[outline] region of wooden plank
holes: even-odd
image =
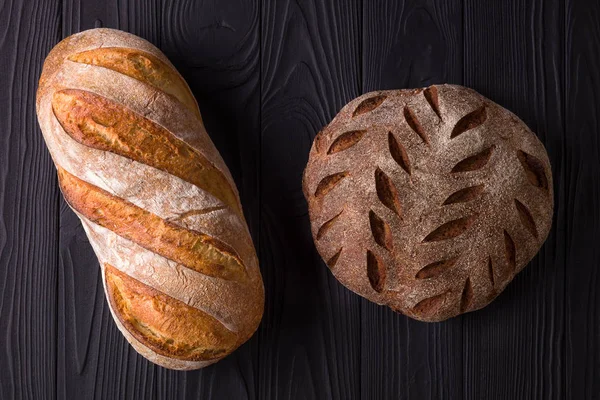
[[[160,47],[186,79],[198,101],[207,130],[230,170],[240,192],[243,208],[258,252],[259,218],[258,170],[260,149],[260,95],[259,91],[260,69],[259,13],[261,8],[258,0],[237,0],[225,2],[192,2],[181,0],[174,2],[164,0],[160,30]],[[189,398],[226,399],[256,399],[257,361],[260,341],[256,333],[249,341],[229,357],[206,369],[177,376],[182,395]]]
[[[329,0],[262,0],[261,59],[262,82],[261,87],[261,202],[260,251],[267,295],[265,314],[260,335],[260,352],[258,356],[258,399],[290,398],[309,399],[355,399],[360,395],[360,299],[337,282],[316,252],[310,232],[306,206],[301,187],[302,175],[314,136],[339,110],[343,105],[360,93],[361,1],[355,0],[342,2]]]
[[[497,2],[470,0],[335,1],[241,0],[230,2],[65,0],[61,5],[43,0],[34,4],[6,0],[0,10],[0,135],[0,398],[338,398],[588,399],[600,397],[600,310],[595,288],[599,286],[598,223],[598,102],[595,95],[599,80],[600,6],[584,0],[517,0]],[[249,223],[260,252],[267,291],[266,314],[258,334],[231,357],[201,372],[181,373],[158,368],[135,353],[114,326],[103,293],[97,262],[78,221],[59,196],[53,167],[35,118],[35,89],[45,55],[62,36],[100,25],[124,29],[145,37],[163,49],[188,80],[201,105],[209,131],[238,182]],[[469,85],[522,117],[546,145],[553,165],[556,204],[555,225],[543,250],[502,296],[484,310],[440,324],[421,324],[361,299],[337,283],[314,250],[299,182],[313,136],[345,103],[361,93],[376,89],[424,86],[445,81]]]
[[[161,48],[186,79],[199,102],[207,129],[233,174],[241,194],[244,210],[253,234],[258,237],[258,209],[259,93],[258,2],[251,0],[239,0],[235,2],[208,4],[158,0],[143,2],[113,0],[104,2],[70,0],[64,2],[63,31],[64,36],[83,30],[101,26],[125,30],[145,38]],[[258,340],[254,339],[225,360],[203,370],[186,373],[166,370],[149,363],[129,346],[115,326],[106,303],[97,261],[78,220],[61,199],[61,262],[59,281],[58,398],[129,398],[133,399],[168,398],[255,398],[255,369]]]
[[[56,185],[55,171],[38,126],[35,108],[37,84],[45,55],[60,35],[60,7],[54,1],[22,2],[7,0],[0,5],[0,106],[0,372],[0,397],[8,399],[25,398],[53,398],[55,394],[56,322],[56,296],[58,243],[58,191]]]
[[[437,83],[462,83],[462,1],[409,0],[394,2],[364,2],[363,65],[363,76],[364,92],[383,89],[397,89],[422,87]],[[361,397],[365,399],[419,399],[462,398],[463,394],[463,353],[462,318],[456,318],[440,324],[429,324],[416,321],[372,303],[363,302],[361,309],[362,318],[361,347],[363,353],[361,371]]]
[[[564,67],[563,57],[564,19],[562,1],[518,0],[507,2],[483,2],[475,0],[464,0],[464,83],[512,111],[530,126],[547,148],[552,163],[555,188],[555,216],[554,227],[545,245],[531,263],[491,305],[484,310],[464,317],[464,378],[467,383],[463,399],[565,399],[565,388],[563,370],[564,322],[564,287],[565,277],[564,248],[565,238],[564,227],[566,214],[564,168],[564,143],[566,139],[563,125]]]
[[[104,294],[98,262],[78,219],[61,197],[60,228],[60,263],[58,285],[58,329],[57,390],[58,398],[148,398],[157,390],[156,367],[144,360],[131,349],[114,324]],[[63,16],[62,31],[63,37],[88,29],[96,27],[124,28],[121,23],[129,14],[121,14],[116,1],[99,2],[87,1],[65,1],[63,5]]]
[[[598,178],[600,169],[599,152],[600,124],[598,120],[600,113],[600,101],[597,96],[600,85],[600,3],[581,0],[568,0],[566,4],[566,82],[565,125],[569,137],[564,142],[564,203],[566,210],[565,232],[566,266],[566,351],[565,368],[567,399],[600,399],[600,307],[600,298],[598,292],[600,285],[600,255],[598,248],[600,233],[599,197],[600,185]]]

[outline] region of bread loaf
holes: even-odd
[[[169,368],[186,370],[200,368],[215,362],[229,354],[248,339],[257,328],[263,313],[264,290],[255,252],[232,177],[205,130],[197,104],[187,84],[161,52],[145,40],[117,30],[93,29],[72,36],[57,44],[45,61],[37,95],[37,114],[44,137],[58,171],[59,184],[66,201],[79,217],[101,265],[103,282],[110,309],[118,328],[137,351],[153,362]]]
[[[496,297],[537,252],[545,240],[551,227],[553,210],[552,176],[547,153],[539,140],[516,116],[472,90],[460,86],[442,85],[423,89],[373,92],[352,100],[315,138],[304,175],[303,188],[309,207],[313,236],[318,250],[336,277],[350,289],[372,301],[423,321],[438,321],[486,306]]]

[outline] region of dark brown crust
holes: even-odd
[[[452,139],[462,134],[483,124],[487,118],[487,115],[485,105],[481,106],[481,107],[461,118],[455,126],[452,132],[450,137]]]
[[[481,196],[485,188],[484,184],[477,185],[463,188],[462,188],[452,194],[444,201],[443,205],[447,205],[466,202],[474,200]]]
[[[352,100],[316,137],[303,178],[303,190],[308,203],[315,245],[325,260],[335,261],[332,273],[347,287],[374,302],[387,305],[414,318],[426,321],[439,321],[484,307],[496,297],[537,252],[547,236],[551,226],[553,205],[550,165],[544,147],[530,130],[511,113],[468,88],[450,85],[440,85],[424,89],[373,92]],[[323,179],[344,170],[343,184],[331,185],[332,177],[325,180],[318,193],[327,188],[326,196],[315,196],[315,190]],[[350,143],[349,138],[354,138],[346,151],[324,152],[337,142]],[[347,132],[361,132],[360,140]]]
[[[224,244],[211,237],[198,232],[180,227],[109,193],[74,176],[58,166],[59,183],[66,201],[71,207],[91,221],[113,231],[120,236],[132,241],[147,249],[192,269],[207,275],[224,279],[241,281],[246,279],[245,269],[234,251]]]
[[[375,96],[365,100],[355,109],[353,113],[353,117],[356,117],[362,114],[372,111],[381,105],[385,100],[387,96]]]
[[[207,314],[142,283],[108,264],[104,265],[107,296],[115,315],[127,330],[131,334],[139,341],[157,353],[168,357],[192,361],[200,361],[218,359],[223,357],[230,353],[237,347],[238,339],[237,335],[226,328],[219,321]]]
[[[235,194],[224,175],[216,169],[200,154],[187,144],[173,136],[170,132],[149,120],[101,96],[81,90],[65,89],[54,93],[52,103],[54,114],[67,134],[80,143],[99,150],[109,151],[167,172],[195,185],[215,196],[237,213],[242,214]]]

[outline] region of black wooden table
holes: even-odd
[[[595,291],[600,285],[600,127],[600,3],[596,0],[135,0],[0,0],[0,399],[183,399],[583,399],[600,398],[600,300]],[[209,132],[237,182],[259,256],[266,290],[266,306],[262,324],[254,337],[230,357],[204,370],[184,373],[159,368],[136,354],[115,327],[105,301],[97,262],[80,224],[60,196],[55,172],[35,117],[35,92],[44,57],[59,40],[75,32],[99,26],[119,28],[144,37],[162,49],[188,81],[199,102]],[[553,229],[542,251],[493,304],[483,310],[436,325],[417,322],[364,300],[345,289],[332,276],[315,251],[310,234],[306,204],[301,191],[301,177],[313,136],[352,98],[375,89],[419,87],[446,82],[467,85],[516,113],[535,131],[548,150],[553,166],[556,208]]]

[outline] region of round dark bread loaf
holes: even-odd
[[[439,321],[487,306],[540,249],[552,226],[553,198],[551,167],[544,146],[522,121],[510,112],[468,88],[451,85],[439,85],[425,89],[384,91],[366,94],[350,102],[315,138],[303,179],[303,191],[308,202],[313,236],[318,250],[338,280],[351,290],[377,303],[386,305],[413,318],[425,321]]]

